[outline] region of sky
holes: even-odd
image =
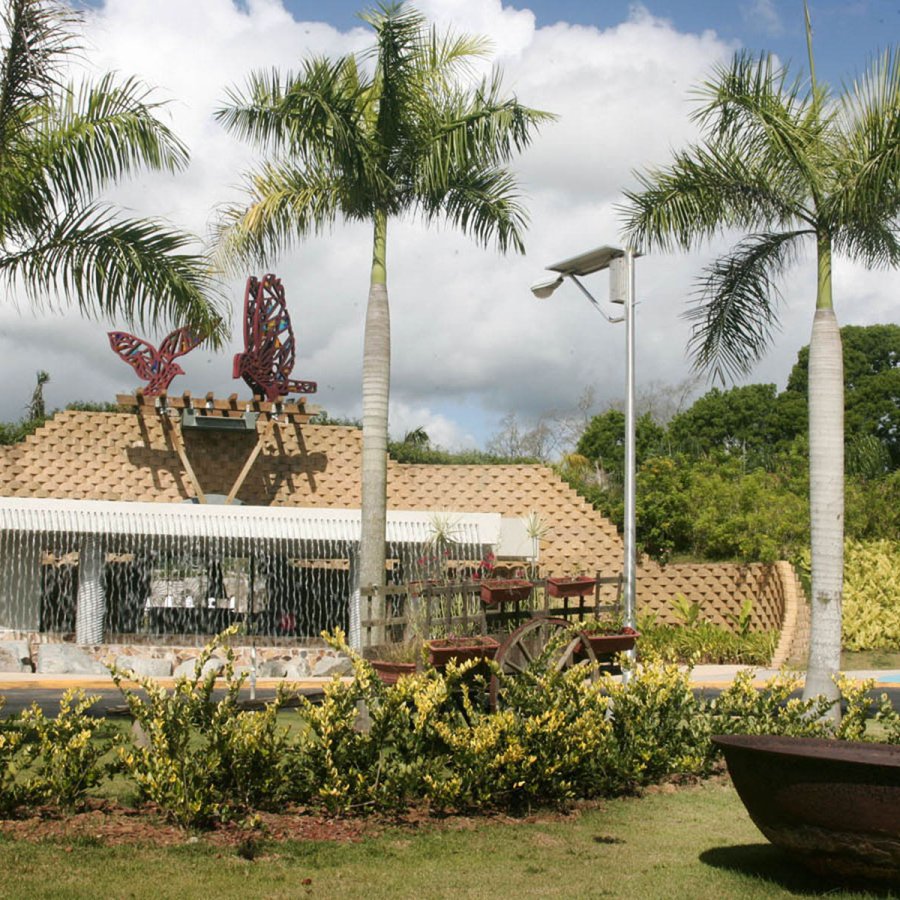
[[[488,36],[508,94],[558,117],[513,164],[530,217],[525,254],[503,256],[446,227],[427,228],[416,221],[392,221],[388,237],[388,277],[392,322],[392,388],[389,429],[395,438],[423,426],[435,443],[451,448],[482,446],[510,413],[526,428],[542,417],[572,411],[589,388],[598,412],[624,395],[624,332],[597,315],[573,285],[565,285],[548,301],[535,301],[528,288],[552,262],[622,239],[617,208],[639,169],[668,162],[672,152],[698,136],[691,120],[691,89],[740,48],[772,51],[801,75],[807,66],[801,0],[645,0],[640,4],[611,0],[420,0],[417,7],[440,26]],[[88,71],[139,76],[167,103],[161,115],[190,146],[192,165],[180,175],[144,174],[120,185],[110,197],[130,213],[163,218],[202,237],[208,234],[216,205],[239,199],[241,174],[255,161],[253,150],[229,135],[211,118],[229,86],[242,84],[252,69],[295,69],[309,55],[357,53],[369,46],[370,34],[355,14],[364,4],[342,0],[97,0],[88,4],[84,26]],[[355,418],[361,414],[361,363],[371,244],[369,226],[338,224],[330,233],[306,240],[272,261],[270,269],[282,278],[299,348],[293,377],[319,382],[311,401],[334,416]],[[76,400],[105,401],[139,386],[133,371],[110,352],[105,331],[123,324],[84,320],[76,312],[36,313],[13,295],[0,300],[1,421],[22,417],[39,368],[51,373],[44,395],[50,408]],[[689,326],[682,316],[701,268],[729,245],[725,238],[692,253],[648,254],[636,262],[636,376],[638,393],[651,397],[690,379]],[[863,70],[872,56],[900,39],[900,0],[811,0],[818,77],[837,87]],[[800,347],[809,342],[816,279],[811,252],[784,277],[780,328],[766,357],[745,381],[784,384]],[[870,271],[838,258],[834,267],[835,308],[841,324],[897,322],[900,272]],[[239,350],[243,278],[226,284],[234,316],[232,345],[215,355],[202,346],[181,361],[186,374],[172,383],[171,391],[247,395],[245,386],[231,379],[232,355]],[[606,275],[585,279],[597,298],[606,299]],[[165,332],[140,334],[158,345]]]

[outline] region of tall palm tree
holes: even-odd
[[[485,244],[493,238],[501,251],[521,249],[526,216],[518,198],[516,180],[504,165],[530,142],[531,131],[547,116],[501,96],[499,76],[495,74],[472,90],[461,82],[473,59],[487,52],[483,39],[437,33],[416,10],[402,4],[383,5],[361,17],[375,30],[375,46],[359,61],[350,55],[333,61],[321,57],[304,62],[298,74],[258,73],[251,76],[245,89],[229,91],[228,104],[215,115],[228,130],[269,152],[269,158],[247,176],[247,202],[225,209],[219,230],[221,256],[236,265],[264,262],[307,234],[331,227],[337,218],[372,223],[373,249],[364,339],[363,384],[362,529],[360,555],[360,583],[365,586],[384,585],[390,338],[386,246],[389,220],[404,215],[417,215],[427,224],[444,218]]]
[[[112,206],[96,199],[99,192],[140,168],[175,172],[187,165],[187,149],[155,115],[159,107],[149,100],[149,91],[133,78],[119,82],[111,75],[77,86],[65,81],[64,69],[81,51],[74,34],[80,18],[69,7],[53,0],[5,0],[0,11],[5,41],[0,62],[0,274],[10,288],[22,285],[33,304],[54,307],[62,301],[76,303],[83,312],[152,325],[161,319],[176,320],[219,339],[222,325],[213,300],[215,290],[204,258],[184,251],[191,238],[156,221],[120,218]]]
[[[841,341],[832,298],[832,254],[839,253],[870,266],[900,266],[900,51],[888,52],[838,98],[816,82],[810,41],[810,80],[793,80],[767,56],[738,55],[699,90],[701,103],[695,115],[705,136],[703,142],[675,155],[672,165],[640,175],[641,190],[627,193],[626,223],[629,239],[637,245],[688,249],[718,234],[738,229],[749,234],[704,271],[697,300],[687,315],[694,322],[691,347],[697,365],[719,375],[746,373],[766,350],[777,322],[778,279],[797,258],[804,244],[815,248],[818,276],[809,365],[810,492],[812,568],[812,629],[805,695],[838,696],[832,677],[840,663],[843,564],[843,390]]]

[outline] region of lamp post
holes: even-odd
[[[634,628],[636,624],[635,486],[636,476],[635,447],[634,310],[634,259],[641,254],[629,247],[623,248],[603,246],[547,267],[549,271],[557,273],[557,277],[534,283],[530,289],[538,299],[547,299],[566,278],[572,280],[594,307],[610,324],[624,321],[626,349],[625,405],[624,538],[624,579],[623,592],[625,625]],[[610,270],[609,302],[623,305],[623,316],[610,317],[579,279],[582,277],[606,269]]]

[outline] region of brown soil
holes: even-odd
[[[603,807],[604,800],[575,801],[563,809],[542,809],[528,815],[516,816],[488,811],[473,815],[435,813],[426,807],[414,807],[394,816],[360,815],[329,817],[302,808],[290,809],[281,813],[259,812],[254,814],[255,827],[239,823],[220,824],[206,831],[191,831],[168,823],[151,804],[136,808],[93,800],[85,811],[64,813],[49,808],[33,810],[18,818],[0,820],[0,833],[13,839],[32,842],[53,841],[62,844],[66,852],[72,852],[75,844],[89,841],[108,846],[139,844],[170,846],[199,843],[215,847],[237,848],[260,841],[317,841],[354,842],[378,835],[389,827],[413,830],[424,828],[465,831],[494,824],[531,824],[578,818],[582,812]],[[697,788],[701,779],[672,779],[661,784],[645,787],[639,794],[666,793]],[[730,783],[726,772],[717,772],[704,780],[708,783]]]
[[[42,810],[24,818],[0,820],[0,833],[17,840],[38,842],[48,840],[62,843],[89,840],[108,846],[128,844],[152,844],[156,846],[170,846],[201,842],[213,846],[236,847],[251,840],[356,841],[376,832],[376,824],[361,818],[328,818],[298,810],[281,813],[260,813],[256,814],[257,827],[252,829],[237,823],[222,824],[208,831],[193,832],[168,823],[150,808],[136,809],[116,805],[99,803],[84,811],[64,815]],[[66,845],[65,850],[70,853],[74,847]]]

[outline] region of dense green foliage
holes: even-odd
[[[700,559],[762,561],[796,557],[809,540],[807,425],[806,403],[808,346],[801,350],[785,391],[778,393],[774,385],[754,384],[724,390],[713,388],[664,425],[644,414],[636,423],[637,492],[637,537],[642,550],[662,561],[677,555]],[[900,434],[900,325],[843,328],[847,407],[845,520],[847,536],[859,540],[895,539],[900,532],[900,466],[897,453]],[[576,448],[590,466],[559,466],[559,473],[621,528],[624,415],[615,409],[593,418]]]
[[[900,542],[896,537],[892,540],[879,540],[867,542],[846,540],[844,551],[844,587],[842,629],[842,646],[848,650],[896,650],[900,643]],[[809,552],[804,552],[799,559],[800,577],[809,581]]]

